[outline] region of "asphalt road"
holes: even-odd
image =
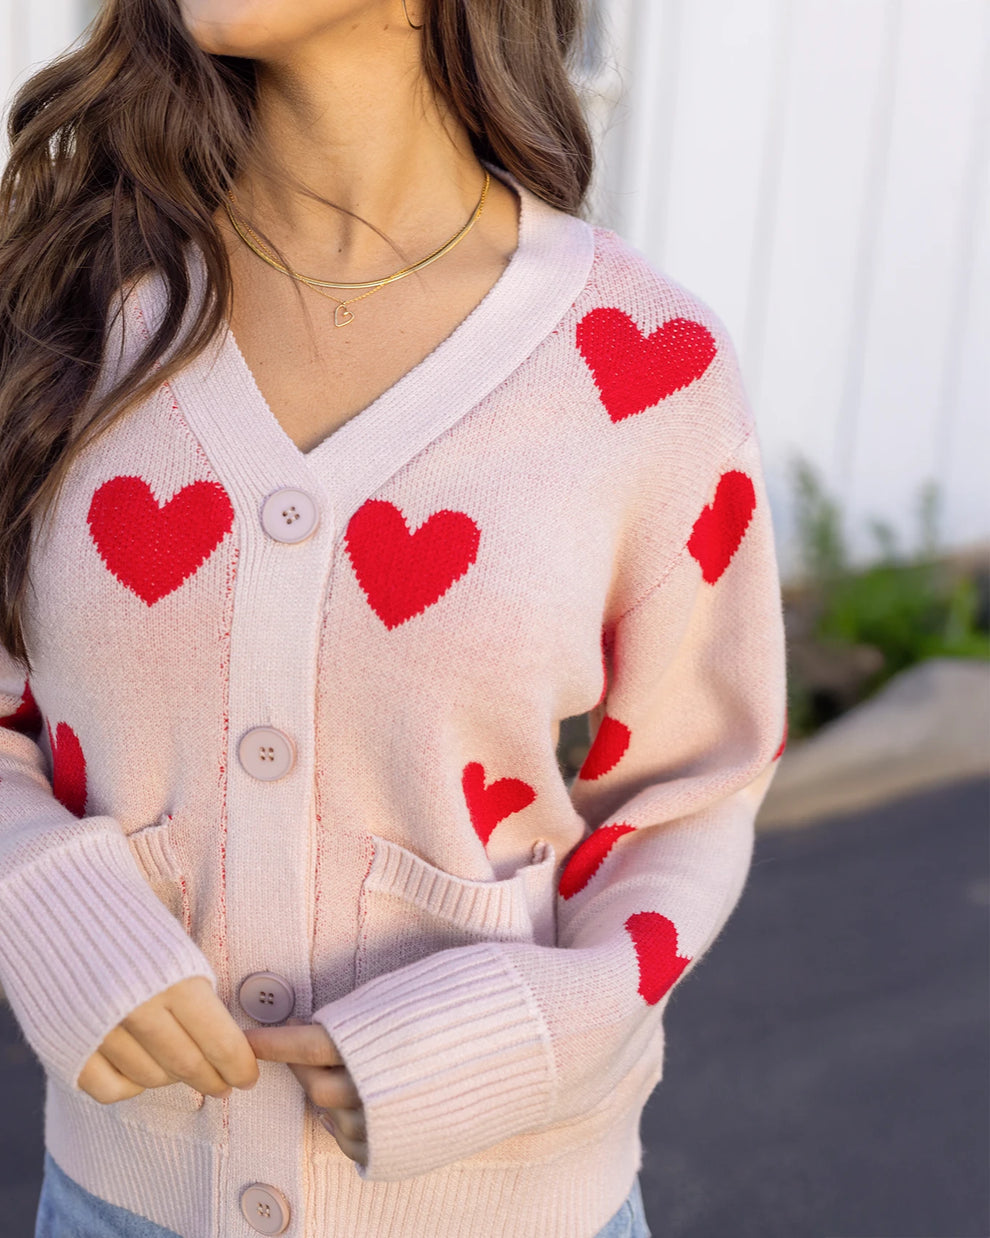
[[[987,1238],[990,1233],[990,856],[990,783],[979,779],[794,831],[760,833],[748,886],[723,935],[668,1006],[666,1071],[643,1116],[643,1195],[654,1238]],[[0,1185],[4,1201],[2,1238],[32,1238],[43,1150],[41,1073],[5,1007],[0,1006]]]
[[[665,1074],[644,1116],[644,1200],[654,1238],[986,1238],[990,1233],[990,939],[988,935],[990,784],[982,778],[797,831],[760,834],[749,884],[724,933],[668,1006]]]

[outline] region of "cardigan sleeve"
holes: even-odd
[[[569,793],[588,828],[560,871],[555,946],[500,941],[450,949],[372,980],[314,1013],[338,1047],[365,1106],[370,1161],[359,1175],[370,1180],[401,1180],[467,1157],[510,1137],[579,1118],[604,1102],[627,1079],[647,1094],[662,1072],[662,1017],[670,995],[708,952],[740,898],[750,866],[756,813],[770,785],[783,744],[786,710],[784,629],[777,560],[755,429],[717,469],[713,466],[678,555],[612,625],[608,689],[593,746]]]
[[[73,1088],[85,1063],[106,1036],[131,1010],[171,985],[194,975],[217,981],[208,960],[146,882],[119,823],[110,816],[85,816],[72,772],[71,752],[52,783],[39,739],[44,722],[20,666],[0,646],[0,983],[24,1034],[48,1074]]]

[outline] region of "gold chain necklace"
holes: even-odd
[[[224,207],[237,234],[253,252],[271,266],[299,281],[336,303],[333,320],[335,328],[347,325],[354,317],[348,305],[371,295],[386,285],[424,268],[451,250],[464,238],[478,220],[484,208],[491,180],[490,174],[486,168],[484,184],[478,204],[470,219],[450,240],[423,259],[380,280],[357,282],[341,282],[318,279],[306,276],[279,263],[270,249],[246,222],[238,220],[233,211],[234,195],[232,190],[228,189]],[[370,289],[361,295],[342,300],[327,293],[326,288],[351,289]]]

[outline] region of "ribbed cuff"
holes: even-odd
[[[203,976],[215,984],[217,979],[206,957],[153,892],[141,873],[119,826],[114,822],[111,829],[94,830],[20,868],[0,889],[0,962],[6,995],[26,1037],[46,1069],[72,1088],[85,1064],[107,1034],[135,1007],[186,977]]]
[[[363,1102],[368,1133],[369,1163],[357,1171],[369,1181],[396,1181],[419,1175],[482,1151],[515,1134],[537,1128],[547,1119],[553,1091],[553,1060],[549,1034],[529,992],[495,947],[485,944],[442,951],[419,962],[377,978],[315,1012],[311,1019],[325,1027],[347,1066]]]

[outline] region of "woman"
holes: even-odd
[[[591,167],[589,139],[567,68],[578,34],[578,0],[107,0],[82,46],[29,80],[13,102],[0,243],[0,548],[4,660],[0,669],[0,981],[46,1073],[46,1169],[36,1236],[299,1234],[402,1238],[591,1238],[648,1235],[638,1184],[640,1111],[663,1071],[664,1013],[672,992],[720,933],[746,882],[756,815],[785,739],[784,645],[776,557],[756,435],[730,339],[714,312],[614,235],[581,218]],[[590,712],[595,741],[571,784],[555,759],[561,719]]]

